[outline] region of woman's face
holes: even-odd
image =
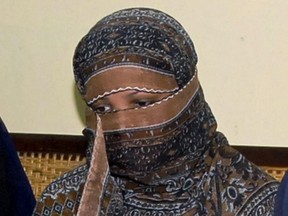
[[[87,112],[87,126],[93,128],[94,116],[93,112],[99,115],[101,119],[103,132],[106,133],[118,131],[126,131],[143,128],[152,127],[157,127],[170,121],[177,117],[190,102],[199,88],[199,83],[196,75],[187,85],[183,90],[179,90],[178,85],[173,75],[166,74],[150,69],[132,66],[120,66],[102,71],[90,78],[86,84],[86,93],[83,97],[90,108]]]
[[[86,93],[84,97],[91,110],[100,115],[102,122],[103,131],[118,130],[126,128],[143,127],[143,125],[149,125],[164,121],[168,118],[167,115],[172,116],[172,111],[169,109],[171,105],[169,107],[162,105],[161,107],[159,104],[162,100],[173,94],[177,91],[178,87],[177,83],[173,75],[167,75],[150,69],[132,66],[121,66],[108,69],[100,72],[91,78],[86,85]],[[149,106],[157,102],[159,102],[157,106]],[[138,109],[147,107],[148,105],[149,109]]]
[[[163,73],[153,70],[145,68],[132,66],[120,66],[118,67],[110,68],[100,72],[93,76],[85,85],[86,89],[86,94],[83,96],[89,106],[96,101],[97,101],[105,96],[111,95],[115,95],[121,93],[126,96],[126,90],[127,94],[138,98],[140,92],[154,92],[152,93],[167,92],[172,93],[178,90],[178,85],[173,75],[167,75]],[[127,90],[129,90],[136,90],[133,92]]]
[[[175,92],[178,86],[174,77],[170,75],[166,75],[144,68],[128,66],[119,67],[111,68],[94,76],[87,84],[87,93],[85,96],[87,103],[92,110],[99,114],[103,114],[115,111],[117,111],[138,108],[152,104],[161,100]]]

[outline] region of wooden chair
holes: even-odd
[[[42,192],[48,184],[65,172],[84,163],[85,163],[85,152],[87,147],[87,143],[83,136],[44,135],[28,134],[12,134],[21,162],[29,179],[36,198],[39,198]],[[251,161],[263,168],[264,170],[275,178],[280,181],[284,175],[288,167],[286,160],[288,153],[288,148],[268,148],[233,146],[239,151],[247,157]]]

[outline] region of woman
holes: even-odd
[[[257,167],[230,146],[224,135],[216,131],[216,122],[205,99],[197,77],[197,56],[192,42],[185,30],[176,20],[164,13],[153,9],[134,8],[117,11],[99,21],[78,44],[74,57],[74,71],[77,84],[81,93],[89,108],[87,112],[87,128],[83,131],[90,141],[87,164],[64,175],[51,184],[44,192],[35,210],[35,215],[50,215],[56,212],[60,214],[97,215],[266,215],[272,215],[275,194],[279,183]]]

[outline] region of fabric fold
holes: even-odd
[[[80,216],[100,215],[100,211],[104,192],[106,188],[105,188],[109,172],[109,167],[106,153],[105,144],[103,133],[101,125],[101,121],[98,116],[96,122],[96,135],[90,163],[89,168],[87,175],[87,179],[84,187],[77,215]]]

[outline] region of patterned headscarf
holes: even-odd
[[[156,10],[141,8],[143,9],[131,9],[118,11],[104,18],[96,24],[80,42],[76,49],[73,62],[75,78],[81,93],[85,95],[85,84],[92,77],[108,68],[121,65],[138,65],[147,68],[155,69],[156,71],[166,73],[174,76],[180,88],[184,86],[191,79],[194,74],[197,62],[197,55],[195,51],[193,43],[187,33],[177,21],[168,15]]]
[[[89,137],[88,164],[69,173],[57,180],[44,193],[37,210],[39,212],[53,200],[64,203],[63,196],[69,197],[76,193],[79,198],[71,211],[80,215],[172,215],[257,215],[270,214],[273,210],[274,198],[278,183],[235,150],[229,146],[224,135],[216,131],[216,121],[205,99],[197,77],[197,57],[193,43],[185,30],[174,18],[157,10],[141,8],[133,8],[116,12],[100,20],[78,44],[74,57],[74,74],[79,89],[89,108],[87,112],[87,127],[83,133]],[[113,110],[108,113],[97,115],[93,112],[93,104],[102,98],[126,90],[133,90],[149,93],[168,93],[169,95],[161,100],[143,107],[124,110]],[[77,183],[70,182],[73,176],[77,176]]]

